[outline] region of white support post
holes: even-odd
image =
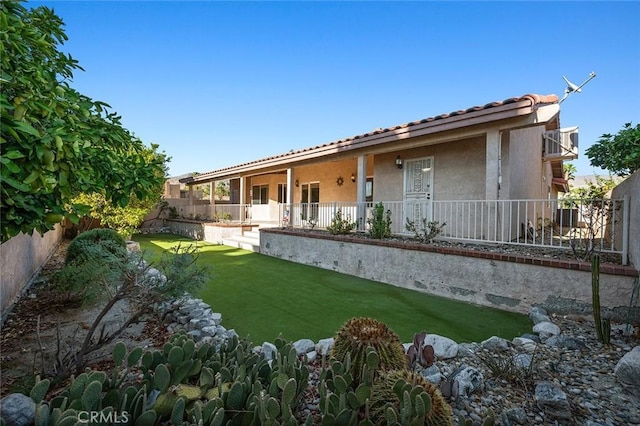
[[[245,203],[245,190],[246,178],[240,175],[239,180],[239,202],[240,206],[239,210],[240,212],[240,216],[239,218],[242,223],[244,223],[247,218],[247,213]]]
[[[367,177],[366,162],[367,158],[364,154],[357,158],[357,174],[356,183],[357,187],[356,191],[357,213],[358,229],[363,231],[365,227],[366,213],[366,183]]]
[[[485,181],[485,201],[487,201],[487,217],[488,230],[490,234],[490,238],[496,238],[499,231],[497,202],[492,203],[488,201],[498,200],[500,166],[499,162],[500,156],[500,132],[496,129],[492,129],[486,132],[486,148]]]
[[[294,201],[293,199],[294,193],[294,186],[293,169],[288,167],[287,172],[287,179],[286,183],[287,187],[286,194],[286,205],[281,213],[281,217],[282,225],[286,227],[291,225],[291,207]]]
[[[210,195],[209,193],[210,213],[210,217],[212,221],[215,217],[215,187],[216,181],[213,181],[209,183],[209,189]]]

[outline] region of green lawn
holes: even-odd
[[[398,333],[403,342],[410,342],[415,332],[425,331],[449,337],[458,342],[479,342],[494,335],[509,339],[531,330],[531,325],[526,316],[454,301],[310,266],[303,265],[242,250],[197,241],[201,253],[200,262],[208,267],[210,276],[208,283],[197,296],[210,304],[213,310],[222,314],[223,324],[228,329],[234,328],[242,338],[248,336],[254,343],[260,344],[264,341],[271,341],[281,333],[284,338],[292,341],[302,338],[319,339],[333,336],[345,321],[356,316],[368,316],[384,322]],[[169,234],[137,235],[134,239],[140,243],[147,259],[152,262],[159,257],[162,251],[181,241],[195,241]]]

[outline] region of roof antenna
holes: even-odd
[[[569,95],[575,92],[582,93],[582,87],[586,85],[589,81],[596,77],[596,73],[592,71],[589,76],[582,84],[578,86],[570,81],[564,76],[562,77],[567,84],[567,88],[565,89],[563,98],[559,102],[559,104],[563,102]]]

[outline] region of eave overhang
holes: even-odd
[[[468,128],[500,127],[498,122],[508,121],[508,128],[519,128],[542,124],[556,117],[560,111],[556,96],[525,95],[519,98],[515,98],[432,117],[426,119],[368,133],[329,143],[226,168],[200,174],[179,180],[189,185],[201,184],[217,180],[237,177],[267,170],[277,170],[311,162],[320,158],[340,155],[373,149],[394,144],[391,150],[405,149],[404,142],[420,137],[458,131]],[[476,133],[483,133],[480,129]]]

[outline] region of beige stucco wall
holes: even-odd
[[[396,158],[399,154],[403,161],[433,156],[434,160],[433,169],[433,200],[475,200],[484,198],[485,188],[485,137],[476,137],[443,144],[432,145],[393,153],[376,155],[374,161],[375,166],[374,183],[374,200],[403,201],[403,185],[404,169],[400,170],[395,165]]]
[[[57,224],[55,229],[46,233],[42,236],[35,231],[32,236],[20,234],[3,243],[0,247],[0,301],[3,322],[9,309],[17,299],[32,278],[46,262],[61,240],[63,235],[63,227]]]
[[[508,172],[503,175],[503,180],[508,177],[509,183],[509,191],[507,199],[542,199],[547,197],[546,186],[543,181],[542,146],[542,135],[545,130],[543,125],[534,127],[514,130],[510,132],[509,140],[508,165]],[[523,176],[528,177],[523,180]]]
[[[328,162],[320,164],[296,167],[293,171],[293,180],[299,182],[300,186],[294,188],[294,203],[301,203],[302,184],[314,183],[318,182],[320,185],[320,202],[324,203],[336,201],[341,202],[356,202],[357,193],[357,184],[351,181],[351,175],[357,176],[357,159],[352,159]],[[373,156],[367,156],[367,175],[372,177],[373,171]],[[342,177],[344,182],[340,187],[337,183],[338,177]]]
[[[621,199],[628,195],[629,198],[629,262],[633,265],[640,271],[640,169],[613,189],[612,194],[612,198],[617,199]],[[616,250],[622,250],[622,238],[615,239],[615,246]],[[622,223],[620,223],[616,230],[616,235],[622,235]]]

